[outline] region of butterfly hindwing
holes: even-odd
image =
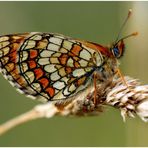
[[[10,35],[0,36],[0,57],[1,71],[6,79],[8,79],[10,83],[18,88],[22,89],[24,84],[25,84],[25,80],[23,78],[20,74],[20,72],[17,63],[18,62],[17,51],[25,39],[27,35],[27,33],[23,34]]]
[[[28,95],[32,96],[36,99],[40,99],[43,101],[66,99],[74,95],[81,90],[88,86],[90,83],[89,81],[93,72],[98,64],[102,64],[101,62],[102,58],[100,54],[98,55],[100,62],[96,64],[93,59],[95,54],[99,54],[95,50],[85,47],[82,43],[70,38],[66,37],[62,35],[50,33],[29,33],[31,34],[18,35],[15,36],[18,37],[18,41],[16,40],[12,40],[13,36],[8,38],[9,44],[4,43],[7,41],[4,36],[0,38],[0,52],[5,48],[9,46],[10,50],[8,53],[0,53],[1,57],[0,58],[2,65],[2,69],[6,70],[7,76],[12,77],[12,83],[18,88]],[[17,42],[17,46],[13,47]],[[2,42],[1,40],[6,40]],[[8,63],[10,65],[8,68]]]

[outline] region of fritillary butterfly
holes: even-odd
[[[45,102],[49,101],[62,100],[66,100],[71,97],[78,93],[92,84],[93,74],[96,73],[99,75],[98,83],[101,83],[114,76],[117,70],[118,64],[116,59],[122,57],[124,50],[124,45],[123,38],[115,42],[110,48],[101,46],[101,45],[87,41],[75,39],[61,35],[62,34],[33,32],[31,33],[16,34],[0,36],[0,58],[1,70],[3,74],[10,82],[14,86],[23,93],[27,94],[27,96],[33,97],[36,99],[41,100]],[[131,36],[135,34],[131,34]]]

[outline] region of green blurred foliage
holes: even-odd
[[[120,26],[127,14],[128,9],[133,7],[133,4],[135,3],[139,6],[144,6],[144,12],[148,14],[148,2],[7,2],[0,2],[0,27],[1,29],[0,34],[5,34],[40,31],[43,32],[54,32],[59,33],[76,38],[97,42],[97,43],[106,45],[114,41],[119,31]],[[46,119],[36,120],[17,127],[1,137],[0,138],[0,146],[148,146],[147,136],[148,138],[148,125],[144,123],[139,119],[128,119],[126,123],[123,123],[122,119],[118,110],[111,108],[107,108],[105,112],[96,117],[86,117],[79,118],[73,117],[69,118],[59,117],[55,117],[51,119]],[[121,60],[122,64],[120,66],[124,74],[128,74],[129,76],[141,79],[144,83],[148,83],[147,75],[148,75],[147,65],[148,61],[148,44],[138,43],[139,38],[129,39],[127,42],[127,49],[125,55]],[[40,103],[27,98],[23,95],[19,94],[1,75],[0,78],[0,123],[27,111],[37,104]],[[133,30],[127,27],[131,21],[129,21],[124,30],[124,34],[129,33],[127,30]],[[136,31],[141,29],[141,25],[136,27]],[[148,31],[144,38],[147,42]],[[148,30],[148,27],[142,27],[146,29],[144,33]],[[144,16],[139,10],[139,15]],[[141,50],[144,45],[145,49]],[[139,51],[139,45],[140,47],[140,54]],[[148,23],[148,17],[146,17]]]

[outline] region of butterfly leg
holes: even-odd
[[[94,89],[94,99],[93,100],[95,106],[97,102],[97,75],[95,71],[93,75]]]
[[[120,69],[118,67],[117,69],[117,73],[119,76],[119,78],[120,76],[122,80],[125,85],[125,87],[126,85],[128,89],[129,87],[125,79],[124,80],[124,76],[122,74]]]

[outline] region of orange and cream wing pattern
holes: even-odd
[[[0,58],[1,70],[5,77],[9,80],[11,84],[17,88],[23,93],[27,94],[29,96],[34,98],[45,102],[50,101],[56,100],[67,99],[72,96],[76,94],[80,91],[84,89],[91,84],[92,75],[95,70],[103,64],[103,58],[101,52],[97,51],[86,46],[81,42],[62,35],[51,33],[27,33],[23,34],[0,36]]]

